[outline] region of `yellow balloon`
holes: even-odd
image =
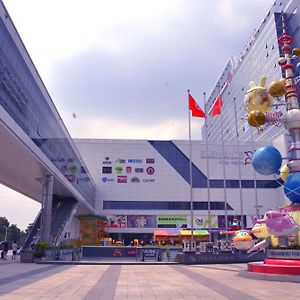
[[[258,111],[251,111],[248,115],[247,120],[250,126],[254,127],[258,127],[264,124],[265,124],[265,116],[262,112]]]
[[[285,165],[281,167],[280,172],[280,177],[284,182],[289,174],[289,169],[287,165]]]
[[[285,87],[286,83],[286,79],[284,78],[282,78],[277,81]]]
[[[252,233],[258,238],[264,238],[268,236],[269,236],[269,234],[268,230],[266,226],[266,224],[255,224],[251,230],[251,234]]]
[[[292,51],[293,54],[297,56],[300,56],[300,49],[298,48],[294,48]]]
[[[286,91],[285,87],[286,86],[281,83],[283,82],[278,81],[274,81],[270,84],[269,88],[269,92],[271,96],[276,97],[280,97],[284,95]]]

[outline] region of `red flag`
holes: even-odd
[[[204,117],[204,118],[206,117],[204,112],[202,110],[198,105],[193,97],[189,94],[189,108],[192,112],[192,116],[197,117]]]
[[[211,113],[212,116],[220,115],[221,111],[221,108],[223,104],[223,100],[222,100],[221,96],[218,96],[213,106]]]

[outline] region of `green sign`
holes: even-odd
[[[169,215],[165,215],[161,216],[157,216],[157,225],[176,225],[187,224],[187,216],[183,216]]]

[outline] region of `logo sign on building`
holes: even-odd
[[[112,167],[102,167],[102,174],[111,174],[112,172]]]
[[[144,171],[144,169],[142,168],[135,168],[135,173],[143,173]]]
[[[104,159],[103,164],[107,164],[105,165],[110,164],[111,164],[111,162],[109,158],[110,157],[105,157],[105,161]]]
[[[160,228],[187,228],[187,216],[179,215],[160,215],[162,216],[157,216],[157,227]]]
[[[127,160],[123,159],[120,158],[116,160],[115,163],[118,163],[123,164],[127,162],[125,161]]]
[[[114,182],[114,179],[113,178],[103,177],[102,176],[102,181],[103,183]]]
[[[125,215],[110,215],[106,217],[108,221],[107,223],[107,227],[114,228],[126,228],[127,226],[127,216]]]
[[[127,183],[127,176],[124,176],[120,175],[118,176],[117,177],[117,182],[120,183]]]
[[[155,161],[154,158],[146,158],[146,163],[149,164],[154,164]]]
[[[193,217],[193,227],[196,228],[209,228],[209,219],[207,215],[205,216],[203,216],[197,215]],[[218,219],[216,215],[211,215],[210,218],[210,224],[211,228],[217,228],[218,226]],[[188,227],[191,227],[191,224],[188,224]]]
[[[156,216],[152,215],[127,215],[127,227],[130,228],[156,228]]]
[[[128,163],[143,163],[143,160],[141,159],[128,159]]]
[[[117,174],[121,174],[123,172],[123,168],[119,166],[117,166],[116,168],[115,166],[115,171]]]
[[[136,177],[133,177],[131,180],[131,182],[135,183],[139,183],[140,181],[140,179]]]
[[[155,170],[153,167],[148,167],[146,170],[147,174],[151,175],[154,174]]]
[[[143,179],[142,181],[146,183],[152,183],[156,180],[152,179]]]

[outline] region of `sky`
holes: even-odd
[[[201,107],[203,107],[203,92],[209,95],[230,56],[238,55],[259,26],[273,3],[273,0],[119,0],[101,0],[2,0],[13,22],[72,138],[127,139],[158,139],[163,140],[188,139],[188,89]],[[38,203],[0,185],[0,216],[6,216],[11,224],[16,224],[23,230],[33,221],[40,207]],[[201,139],[201,128],[204,122],[195,117],[192,121],[192,139]]]

